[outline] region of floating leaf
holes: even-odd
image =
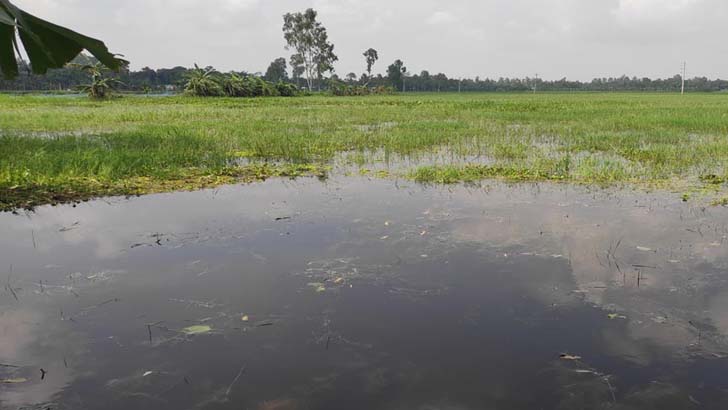
[[[28,379],[24,378],[14,378],[10,379],[4,379],[0,380],[0,384],[18,384],[28,382]]]
[[[607,315],[608,318],[613,320],[616,319],[627,319],[627,317],[626,316],[614,313],[611,313]]]
[[[336,284],[339,284],[344,282],[344,279],[342,277],[338,277],[340,278],[336,278],[333,282]]]
[[[308,283],[307,285],[315,289],[316,292],[322,292],[326,291],[326,289],[323,283],[317,282],[311,282],[313,283]]]
[[[637,246],[636,249],[640,251],[647,252],[649,252],[654,251],[650,248],[641,246]]]
[[[205,325],[197,325],[188,327],[182,329],[182,332],[188,335],[191,335],[204,334],[209,332],[213,329],[209,326]]]
[[[568,360],[573,361],[580,360],[582,359],[581,356],[572,355],[568,354],[561,354],[560,357],[560,359],[564,360]]]
[[[249,316],[247,315],[243,315],[241,318],[242,321],[244,322],[248,322],[249,320]]]
[[[155,372],[151,371],[145,371],[147,372],[143,373],[143,377],[146,377],[153,374]]]

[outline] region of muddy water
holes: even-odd
[[[0,214],[0,364],[0,408],[100,409],[643,409],[727,408],[728,402],[728,210],[684,204],[671,194],[600,191],[557,185],[492,185],[484,187],[426,187],[390,181],[340,178],[323,183],[316,180],[278,181],[206,191],[97,201],[80,205],[42,208],[31,214]]]

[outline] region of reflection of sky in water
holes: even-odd
[[[27,383],[0,385],[0,407],[54,401],[56,408],[356,408],[470,409],[487,407],[532,408],[535,404],[559,408],[592,408],[616,402],[627,409],[667,400],[669,408],[686,408],[698,402],[714,407],[723,400],[724,336],[728,330],[728,287],[725,283],[727,220],[724,208],[696,209],[671,195],[600,191],[554,185],[426,188],[417,185],[343,178],[324,183],[279,181],[200,192],[157,195],[127,200],[116,199],[63,207],[47,207],[27,215],[0,215],[0,259],[13,274],[3,276],[5,289],[0,296],[0,363],[23,366],[0,368],[0,379],[27,378]],[[190,326],[209,326],[210,332],[191,336],[181,331]],[[559,360],[560,353],[582,356],[582,360]],[[39,368],[49,371],[41,382]]]

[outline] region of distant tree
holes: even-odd
[[[294,54],[290,59],[292,70],[292,77],[296,84],[296,85],[300,86],[300,80],[305,72],[304,64],[302,59],[299,54]]]
[[[264,77],[267,81],[271,82],[276,83],[280,81],[287,81],[288,79],[286,59],[282,57],[276,59],[271,63],[266,72]]]
[[[346,75],[346,77],[347,83],[352,84],[356,83],[357,77],[357,76],[355,73],[351,72]]]
[[[32,15],[15,6],[8,0],[0,0],[0,72],[8,79],[15,78],[19,73],[18,67],[19,49],[18,43],[22,44],[29,58],[32,71],[36,74],[44,74],[50,69],[60,69],[81,53],[84,49],[88,51],[106,66],[111,69],[118,70],[129,63],[109,52],[105,44],[100,41],[46,21]],[[17,32],[20,41],[16,36]]]
[[[291,58],[291,66],[302,65],[309,90],[313,89],[314,79],[320,79],[323,74],[333,70],[333,63],[339,59],[333,52],[334,46],[329,43],[327,31],[317,19],[317,12],[310,8],[302,13],[288,13],[284,15],[283,33],[287,43],[286,49],[295,48],[296,52]]]
[[[327,41],[327,37],[324,32],[324,36],[318,46],[319,50],[318,54],[315,59],[316,65],[316,74],[317,76],[319,89],[322,82],[323,74],[330,71],[333,75],[334,70],[333,63],[339,59],[333,52],[334,46]]]
[[[366,69],[367,75],[370,79],[371,77],[371,73],[373,65],[374,65],[379,58],[378,53],[375,49],[371,48],[370,48],[364,52],[363,55],[365,57],[366,63],[367,68]]]
[[[442,88],[447,86],[448,78],[444,73],[439,73],[432,77],[437,87],[437,92],[441,91]]]
[[[401,60],[397,59],[394,63],[389,66],[387,72],[389,81],[391,85],[397,89],[402,89],[403,85],[403,76],[407,70],[404,64]]]

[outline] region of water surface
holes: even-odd
[[[426,187],[402,182],[341,177],[330,180],[275,181],[203,191],[100,200],[74,206],[44,207],[31,214],[0,214],[0,280],[0,380],[0,408],[77,409],[544,409],[726,408],[728,401],[728,275],[728,210],[687,205],[671,194],[595,190],[558,185],[488,185],[481,187]]]

